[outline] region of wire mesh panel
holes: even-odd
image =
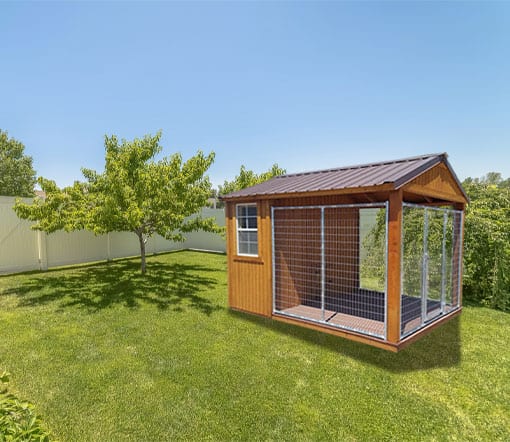
[[[462,244],[463,230],[463,211],[452,211],[451,217],[452,231],[451,248],[452,252],[451,263],[451,289],[449,295],[447,293],[446,302],[449,302],[453,309],[460,306],[461,280],[462,262],[463,242]]]
[[[446,250],[443,251],[443,246],[447,238],[445,228],[447,228],[447,218],[444,217],[449,213],[442,210],[429,210],[427,212],[426,250],[426,256],[425,254],[427,276],[426,281],[427,298],[423,306],[423,316],[426,320],[430,320],[441,314],[441,301],[443,292],[446,288],[447,280]]]
[[[277,295],[275,299],[275,310],[284,311],[291,309],[296,315],[300,315],[302,306],[319,308],[321,296],[321,209],[290,209],[274,211],[273,219],[274,275],[275,288]],[[322,315],[316,318],[317,312],[314,312],[315,319],[322,319]]]
[[[329,325],[381,337],[385,337],[386,325],[386,204],[304,207],[273,207],[273,219],[274,311],[279,313],[325,323]]]
[[[402,239],[402,287],[401,310],[401,330],[403,334],[417,328],[421,325],[421,306],[423,275],[422,271],[424,251],[424,232],[425,208],[419,207],[412,207],[404,205],[403,210]]]
[[[402,287],[401,310],[401,335],[405,336],[415,331],[431,321],[451,311],[459,306],[461,255],[462,212],[449,209],[408,204],[404,204],[403,211],[402,254]]]

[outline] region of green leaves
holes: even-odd
[[[466,210],[465,223],[464,258],[464,292],[465,298],[505,311],[510,311],[510,190],[501,179],[501,175],[493,173],[491,182],[469,179],[464,182],[464,187],[469,196],[471,201]],[[498,182],[497,186],[493,182],[496,178]]]
[[[51,232],[61,229],[70,230],[87,229],[99,234],[114,231],[133,231],[140,239],[143,271],[145,256],[143,245],[154,232],[173,241],[184,241],[182,233],[200,229],[216,231],[214,220],[197,218],[187,220],[205,206],[211,190],[211,183],[205,174],[214,160],[214,152],[206,155],[201,151],[186,161],[177,153],[155,162],[155,156],[163,150],[160,144],[161,132],[131,141],[119,140],[115,135],[105,137],[105,170],[101,173],[83,167],[82,172],[87,181],[83,183],[77,182],[71,187],[59,189],[53,181],[40,179],[39,183],[48,196],[45,200],[37,199],[30,205],[17,201],[15,209],[19,216],[36,222],[33,228]]]
[[[282,175],[286,173],[286,170],[281,168],[275,163],[268,171],[258,174],[248,169],[242,164],[239,175],[235,177],[233,181],[224,181],[223,186],[219,186],[219,191],[220,195],[226,195],[235,191],[243,189],[268,180],[276,176]]]
[[[32,228],[36,230],[42,230],[49,233],[59,230],[64,230],[69,231],[83,229],[85,226],[88,207],[87,201],[89,197],[88,187],[86,183],[75,182],[72,186],[67,187],[60,190],[54,181],[40,177],[37,181],[47,196],[43,199],[38,197],[34,198],[33,203],[28,205],[17,198],[14,208],[18,216],[23,219],[27,219],[35,222]]]
[[[8,134],[0,129],[0,195],[9,196],[23,196],[27,197],[34,196],[35,172],[32,166],[32,157],[24,155],[24,145],[13,138],[8,139]]]
[[[9,379],[8,373],[4,371],[0,375],[0,442],[15,441],[36,441],[45,442],[49,441],[49,433],[43,428],[40,420],[36,415],[34,411],[34,406],[28,402],[19,400],[16,396],[8,393],[6,385]]]

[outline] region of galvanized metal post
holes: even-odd
[[[458,276],[457,289],[456,298],[457,300],[456,307],[459,307],[460,303],[460,298],[462,279],[461,277],[462,273],[462,258],[463,252],[462,241],[463,237],[464,219],[464,212],[460,210],[459,232],[458,237],[459,235],[459,240],[457,241],[458,247],[458,263],[457,278]]]
[[[428,262],[429,258],[428,253],[428,210],[426,207],[424,210],[424,218],[423,241],[423,259],[422,270],[421,305],[421,315],[422,325],[427,319],[427,306],[428,284]]]
[[[445,307],[446,285],[446,239],[447,229],[448,213],[445,209],[443,216],[443,229],[442,248],[442,252],[441,275],[441,298],[440,311],[443,315]]]
[[[402,203],[402,220],[400,236],[400,245],[401,249],[400,264],[400,305],[401,309],[400,314],[400,325],[402,324],[404,312],[404,307],[402,303],[402,298],[404,294],[405,267],[404,264],[405,240],[405,230],[406,226],[405,221],[406,220],[405,213],[405,209],[410,205],[407,203]],[[404,337],[404,331],[401,326],[400,331],[400,338]]]
[[[325,226],[324,217],[324,211],[325,211],[324,207],[321,207],[321,313],[322,321],[326,320],[325,319],[325,231],[324,224]]]
[[[272,258],[272,307],[273,313],[276,312],[276,282],[275,259],[275,237],[274,233],[275,227],[274,208],[272,205],[271,210],[271,236]]]

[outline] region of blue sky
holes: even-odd
[[[256,171],[266,170],[275,162],[293,172],[447,151],[459,177],[480,176],[491,170],[510,177],[510,3],[312,2],[225,2],[157,3],[149,2],[0,3],[0,127],[25,144],[27,153],[33,156],[37,172],[63,186],[81,178],[80,167],[103,169],[105,133],[128,139],[163,129],[164,155],[179,151],[187,158],[199,149],[216,152],[216,161],[209,174],[215,186],[234,176],[242,163]]]

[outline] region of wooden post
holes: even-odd
[[[400,189],[390,193],[389,203],[388,224],[388,247],[387,270],[387,341],[394,343],[398,343],[400,339],[401,293],[401,256],[402,246],[401,242],[402,238],[402,215],[403,191]]]
[[[226,228],[226,240],[227,262],[227,271],[228,293],[229,306],[233,306],[233,273],[234,269],[233,262],[236,247],[235,240],[236,237],[234,212],[235,210],[235,204],[231,202],[225,202]]]
[[[263,307],[263,315],[270,317],[273,310],[273,303],[272,258],[272,228],[271,209],[269,205],[269,200],[260,201],[258,205],[259,213],[259,255],[264,263],[263,270],[265,274],[265,286],[261,294],[264,294]]]

